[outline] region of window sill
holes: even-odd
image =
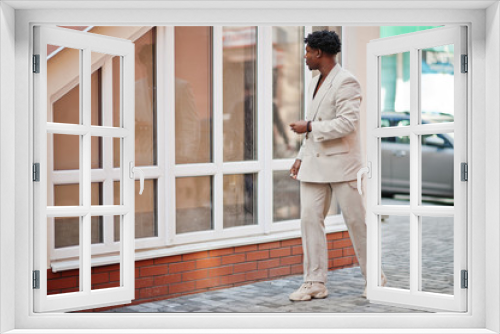
[[[135,261],[147,260],[162,257],[179,255],[203,251],[258,244],[297,238],[301,237],[301,232],[298,230],[273,232],[269,234],[263,234],[254,236],[233,238],[228,239],[211,241],[193,244],[174,245],[162,248],[145,250],[137,250],[135,256]],[[51,263],[51,268],[54,273],[79,268],[79,259],[72,259],[70,260],[56,261]],[[92,267],[97,267],[119,263],[120,259],[119,255],[111,254],[92,258]],[[326,233],[333,233],[348,230],[342,218],[339,220],[335,220],[331,223],[326,225]]]

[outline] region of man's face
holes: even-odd
[[[309,70],[315,70],[319,68],[319,49],[310,48],[307,44],[306,48],[306,52],[304,56],[307,67],[308,65]]]

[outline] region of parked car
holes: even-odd
[[[454,140],[453,133],[423,135],[421,148],[422,156],[422,195],[436,196],[450,198],[454,198]],[[408,136],[382,138],[381,147],[381,178],[382,196],[389,197],[395,194],[409,194],[410,185],[409,181],[410,165],[410,140]],[[410,122],[409,113],[397,112],[383,112],[381,116],[381,127],[409,126]],[[423,124],[442,122],[453,122],[453,116],[448,114],[428,113],[423,113],[422,118]]]

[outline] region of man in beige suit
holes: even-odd
[[[329,294],[325,285],[328,269],[328,256],[324,222],[329,209],[332,193],[336,195],[344,217],[362,273],[366,277],[366,231],[364,202],[357,190],[357,173],[362,167],[362,160],[360,148],[360,140],[359,107],[362,99],[360,85],[355,77],[336,63],[336,55],[341,49],[341,44],[338,36],[335,32],[319,31],[308,35],[305,39],[306,47],[305,61],[310,70],[319,70],[320,75],[313,78],[308,90],[309,107],[305,120],[290,124],[291,130],[298,134],[306,134],[297,158],[290,171],[290,176],[301,181],[301,227],[304,258],[304,284],[288,298],[294,301],[302,301],[314,298],[324,298]]]

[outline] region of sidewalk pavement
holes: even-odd
[[[314,313],[393,313],[424,312],[414,309],[383,305],[372,303],[362,297],[365,281],[358,266],[331,271],[328,274],[327,287],[330,295],[325,299],[316,299],[305,302],[293,302],[288,299],[288,295],[299,287],[303,280],[302,274],[277,280],[260,282],[237,287],[201,293],[109,310],[108,312],[122,312],[126,313],[147,312],[171,313],[178,312],[201,312],[212,313],[216,312],[267,313],[285,312]],[[427,218],[422,221],[422,287],[423,291],[453,294],[453,218]],[[382,265],[388,280],[387,287],[409,288],[409,243],[410,225],[408,216],[391,216],[384,219],[381,226]],[[384,204],[401,205],[408,205],[408,201],[393,199],[384,200]]]
[[[303,279],[302,275],[298,275],[276,280],[260,282],[242,286],[190,295],[169,299],[114,309],[106,312],[133,313],[139,312],[160,313],[192,312],[201,313],[226,313],[230,312],[239,313],[276,313],[285,312],[312,313],[387,313],[422,312],[418,310],[382,305],[371,303],[361,296],[364,289],[364,280],[359,267],[352,267],[329,272],[327,286],[330,295],[325,299],[315,299],[304,302],[291,302],[287,296],[301,285]]]

